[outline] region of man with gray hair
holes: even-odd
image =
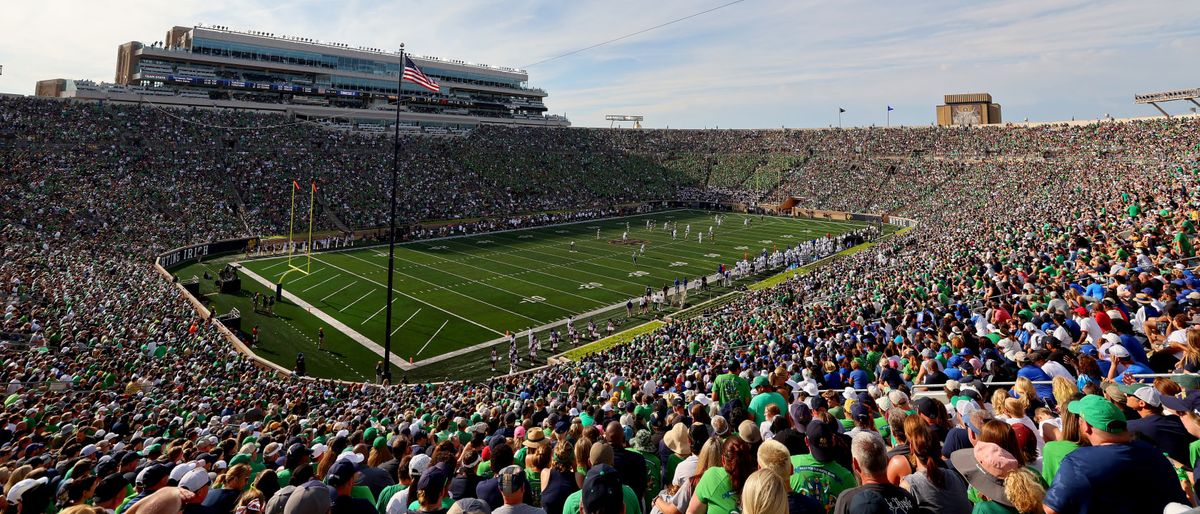
[[[918,502],[910,493],[888,482],[886,446],[881,436],[874,431],[861,431],[853,437],[851,448],[853,470],[858,477],[860,486],[842,491],[838,498],[834,510],[834,514],[907,514],[917,512]]]

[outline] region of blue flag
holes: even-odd
[[[887,111],[892,111],[895,109],[892,106],[888,105],[887,107]]]

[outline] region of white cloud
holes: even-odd
[[[566,112],[576,125],[605,125],[603,114],[616,112],[646,114],[648,126],[705,127],[822,126],[836,122],[836,106],[846,106],[845,124],[883,123],[885,105],[894,105],[893,123],[928,124],[943,93],[989,90],[1002,105],[1008,120],[1154,114],[1131,100],[1133,93],[1197,85],[1190,70],[1200,38],[1200,9],[1187,0],[1111,1],[911,2],[751,0],[630,39],[533,67],[530,84],[548,89],[551,112]],[[638,2],[630,0],[557,2],[550,0],[483,1],[305,1],[281,3],[264,0],[193,0],[112,2],[68,0],[54,3],[13,2],[0,25],[0,91],[30,93],[36,80],[46,78],[112,79],[117,45],[128,40],[157,41],[170,26],[204,22],[391,49],[403,41],[414,52],[517,67],[717,5],[723,0]]]

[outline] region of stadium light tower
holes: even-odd
[[[1197,98],[1200,98],[1200,88],[1194,88],[1192,89],[1185,89],[1151,93],[1137,94],[1134,98],[1135,104],[1148,104],[1154,107],[1167,118],[1172,117],[1158,104],[1166,102],[1185,100],[1190,102],[1200,108],[1200,102],[1197,102]]]
[[[606,115],[604,119],[610,121],[610,128],[613,128],[613,123],[624,121],[630,121],[634,122],[634,129],[641,129],[640,123],[644,120],[644,117],[640,115]]]

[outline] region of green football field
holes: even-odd
[[[647,286],[660,293],[663,286],[685,277],[693,281],[716,272],[719,264],[731,265],[746,255],[863,227],[861,223],[751,216],[726,213],[721,227],[715,227],[714,212],[679,210],[545,227],[421,241],[396,245],[392,341],[393,363],[403,369],[434,365],[461,354],[480,351],[503,338],[506,331],[518,334],[532,328],[536,330],[544,352],[549,350],[548,325],[564,321],[569,315],[582,320],[601,312],[625,316],[625,300],[641,297]],[[319,367],[356,367],[353,373],[330,370],[318,374],[352,379],[371,374],[372,362],[364,365],[361,361],[379,358],[383,340],[387,275],[387,246],[317,253],[310,256],[272,257],[242,261],[246,290],[267,292],[269,285],[282,279],[285,293],[284,321],[293,328],[290,345],[307,353],[311,374],[316,354]],[[266,351],[266,357],[290,368],[294,353]],[[314,326],[324,327],[328,359],[317,350]],[[522,358],[526,353],[526,336],[517,337]],[[677,239],[663,226],[668,222],[676,223]],[[499,347],[501,362],[506,362],[508,343]],[[582,332],[587,321],[577,321],[574,326]],[[708,237],[709,226],[714,226],[715,242]],[[654,221],[657,228],[647,229],[646,220]],[[560,352],[570,347],[565,337]],[[317,318],[302,323],[302,315]],[[698,233],[704,233],[703,244],[697,240]],[[688,224],[692,233],[683,238]],[[630,241],[621,241],[626,230]]]

